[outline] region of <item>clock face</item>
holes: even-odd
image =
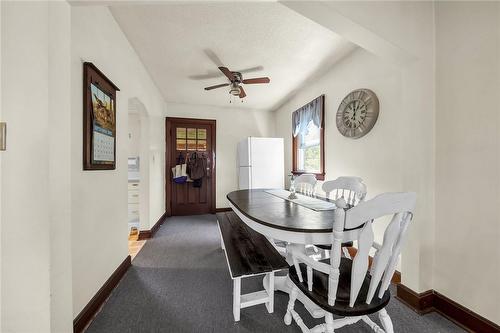
[[[351,92],[344,98],[339,106],[336,117],[337,127],[341,134],[350,138],[359,138],[365,135],[372,129],[378,117],[379,109],[379,102],[377,97],[374,92],[368,89],[359,89]]]

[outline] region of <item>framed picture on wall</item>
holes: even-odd
[[[83,64],[83,167],[84,170],[114,170],[116,167],[116,92],[120,90],[95,66],[88,61]]]

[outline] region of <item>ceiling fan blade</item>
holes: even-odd
[[[260,71],[264,69],[264,67],[262,66],[257,66],[255,67],[247,68],[240,70],[235,71],[240,73],[242,73],[240,74],[247,73],[256,71]]]
[[[222,61],[220,59],[212,49],[206,48],[208,49],[204,49],[203,51],[208,58],[218,67],[223,65]]]
[[[210,90],[222,87],[229,86],[229,83],[223,83],[225,84],[221,84],[208,87],[204,88],[206,90]]]
[[[231,82],[235,80],[235,78],[232,72],[226,67],[218,67],[221,72],[224,73],[224,74]]]
[[[206,74],[200,74],[192,75],[188,76],[189,79],[194,80],[203,80],[215,78],[224,77],[224,75],[218,70],[209,70],[211,71],[207,71]]]
[[[239,89],[240,87],[240,92],[239,96],[240,98],[244,98],[246,95],[245,91],[244,91],[243,87],[240,86]]]
[[[258,78],[246,79],[242,80],[242,83],[247,84],[256,84],[269,83],[270,81],[271,80],[267,77],[260,77],[262,78]]]

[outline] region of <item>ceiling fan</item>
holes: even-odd
[[[226,67],[218,67],[221,72],[229,79],[229,83],[220,84],[204,88],[206,90],[210,90],[227,86],[230,86],[230,90],[229,93],[234,96],[238,96],[243,99],[246,95],[246,94],[241,84],[263,84],[271,82],[268,77],[264,77],[247,79],[243,79],[241,72],[235,72],[231,71]]]

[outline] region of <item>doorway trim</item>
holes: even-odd
[[[212,119],[185,118],[177,117],[166,117],[165,120],[165,175],[165,204],[167,216],[172,216],[172,199],[171,195],[172,187],[172,179],[170,167],[171,163],[172,163],[170,145],[168,141],[172,134],[172,124],[179,122],[189,122],[196,124],[210,125],[213,129],[211,132],[212,148],[209,153],[212,154],[212,175],[210,180],[211,184],[211,192],[210,213],[215,215],[216,209],[216,143],[216,120]]]

